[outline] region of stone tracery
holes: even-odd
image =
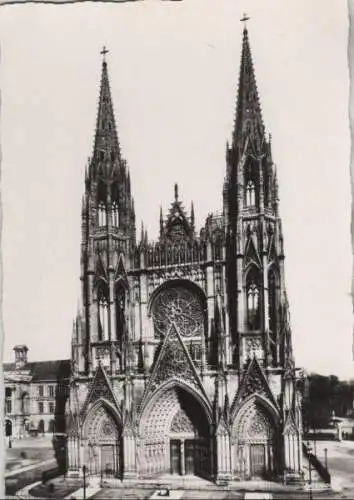
[[[169,331],[170,326],[174,323],[178,326],[179,331],[181,335],[190,337],[191,336],[201,335],[203,330],[204,318],[203,308],[201,302],[196,294],[184,287],[180,286],[175,286],[160,291],[154,301],[152,311],[155,329],[157,333],[164,335]]]

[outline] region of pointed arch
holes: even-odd
[[[189,447],[198,450],[198,464],[194,470],[195,474],[208,477],[211,470],[211,463],[210,432],[212,420],[212,412],[209,404],[201,394],[180,380],[171,379],[156,390],[143,407],[139,422],[140,451],[139,456],[139,468],[141,473],[161,473],[170,471],[173,467],[171,456],[175,445],[179,443],[182,438]]]
[[[107,400],[100,398],[91,407],[86,414],[82,427],[81,436],[84,446],[84,462],[87,467],[88,473],[93,475],[104,474],[118,476],[122,470],[122,459],[121,455],[122,451],[121,443],[122,437],[122,422],[121,417],[116,408]]]
[[[247,326],[249,330],[258,330],[261,326],[261,273],[259,268],[255,265],[250,265],[247,270],[245,276],[245,285],[247,312]]]
[[[120,276],[116,282],[114,288],[115,315],[115,338],[122,341],[125,338],[127,325],[127,320],[126,316],[128,308],[127,306],[128,296],[128,284],[124,276]]]
[[[119,183],[116,181],[114,181],[111,185],[111,200],[114,201],[119,202]]]
[[[277,345],[278,323],[278,315],[279,293],[279,274],[274,265],[268,269],[268,315],[269,321],[270,349],[272,357],[272,361],[275,366],[278,362],[277,357]]]
[[[273,403],[266,397],[260,393],[254,393],[249,395],[244,399],[240,405],[235,407],[232,413],[231,418],[233,423],[232,426],[233,429],[238,420],[242,418],[243,415],[251,405],[255,404],[259,407],[261,407],[264,411],[268,412],[271,418],[274,425],[279,426],[281,417],[280,416],[279,411]]]
[[[161,395],[174,388],[179,388],[187,392],[196,399],[204,411],[207,418],[209,424],[212,424],[213,420],[212,413],[212,408],[209,401],[200,393],[183,380],[175,378],[172,378],[162,384],[153,392],[149,398],[141,408],[139,423],[139,428],[144,417],[157,402],[157,401]]]
[[[267,478],[277,473],[281,459],[279,442],[280,438],[280,416],[273,404],[260,394],[252,394],[243,401],[234,414],[231,430],[231,441],[233,461],[233,470],[235,474],[244,479],[259,478]]]
[[[88,428],[95,419],[100,415],[102,416],[105,412],[113,419],[119,430],[121,433],[122,425],[122,416],[119,408],[117,408],[108,400],[106,398],[100,397],[93,403],[89,405],[89,407],[85,413],[85,416],[81,426],[83,438],[88,438],[88,434],[89,428]]]
[[[255,184],[253,180],[249,180],[247,183],[245,193],[245,198],[246,206],[249,207],[254,207],[256,204],[256,193]]]
[[[107,222],[107,188],[106,184],[101,181],[99,181],[97,188],[97,222],[100,227],[102,226],[106,226]]]
[[[97,291],[97,302],[98,312],[97,316],[98,324],[98,340],[109,340],[109,291],[107,283],[102,280],[98,280],[96,285]]]
[[[256,207],[258,200],[259,170],[259,168],[257,163],[249,157],[246,160],[244,168],[244,202],[246,207]],[[247,121],[246,126],[246,128],[250,126],[251,121]]]
[[[118,203],[117,201],[113,201],[112,204],[112,226],[117,227],[119,227],[120,222],[119,213],[119,208]]]

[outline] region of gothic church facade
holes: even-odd
[[[284,245],[278,206],[278,184],[269,140],[263,124],[247,29],[244,28],[235,123],[231,142],[227,149],[222,213],[208,216],[198,234],[195,225],[193,204],[189,214],[183,207],[176,184],[171,208],[165,218],[161,212],[159,241],[150,242],[145,229],[137,242],[134,204],[128,167],[121,153],[113,110],[106,59],[103,63],[94,149],[86,173],[82,210],[82,236],[81,259],[82,304],[74,324],[72,340],[72,374],[67,412],[68,457],[69,475],[79,474],[85,464],[88,474],[122,479],[153,477],[164,474],[197,475],[217,482],[261,477],[280,479],[286,474],[300,477],[302,473],[302,448],[301,397],[298,388],[298,372],[294,365],[284,274]]]

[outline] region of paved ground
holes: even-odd
[[[354,499],[354,442],[345,441],[343,442],[327,441],[316,443],[316,450],[318,458],[324,462],[325,448],[327,449],[328,468],[332,476],[334,487],[341,486],[341,491],[329,494],[325,492],[312,494],[314,499]],[[192,484],[193,489],[183,491],[182,500],[207,499],[226,500],[239,499],[254,500],[252,499],[285,500],[310,499],[309,492],[296,492],[282,491],[267,493],[267,485],[261,483],[257,491],[247,493],[239,490],[227,491],[219,489],[208,482],[206,486],[202,479],[203,485],[196,482]],[[93,499],[108,499],[112,498],[121,499],[149,499],[156,490],[156,486],[152,484],[144,487],[136,487],[132,485],[118,488],[104,488],[92,496]],[[32,472],[28,471],[14,476],[14,479],[18,478],[21,485],[33,483],[41,475],[42,466]],[[33,437],[27,444],[32,448],[35,442],[37,449],[45,450],[50,443],[50,439],[36,441]],[[26,443],[18,441],[12,450],[27,449],[21,446]],[[64,493],[70,493],[67,489]],[[11,490],[6,493],[12,494]],[[13,479],[8,477],[7,481]]]
[[[344,441],[340,442],[334,441],[322,441],[316,443],[316,449],[317,455],[324,463],[325,451],[325,447],[327,450],[327,457],[328,469],[332,477],[333,487],[340,486],[342,490],[342,498],[347,498],[354,499],[354,441]]]
[[[46,437],[42,437],[13,440],[11,444],[11,448],[8,447],[8,443],[7,441],[6,458],[6,473],[14,473],[20,469],[51,459],[54,459],[54,452],[50,436]]]
[[[72,494],[77,491],[80,487],[82,483],[75,479],[64,479],[62,475],[59,477],[49,481],[46,484],[40,483],[34,487],[32,486],[29,490],[30,495],[35,497],[39,497],[48,499],[55,498],[64,498]],[[54,485],[54,487],[49,487],[50,483]]]
[[[51,442],[51,435],[46,437],[28,438],[19,440],[13,440],[11,448],[6,448],[6,460],[5,483],[6,495],[14,495],[15,492],[36,481],[41,480],[43,472],[54,467],[55,463],[53,448]]]

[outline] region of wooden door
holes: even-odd
[[[171,474],[176,474],[180,475],[181,473],[181,444],[180,440],[171,440],[170,443],[170,456]]]
[[[117,475],[117,468],[116,451],[114,445],[107,444],[101,446],[101,466],[104,476],[112,477]]]
[[[259,477],[259,478],[263,477],[266,471],[265,448],[265,444],[251,444],[250,449],[250,469],[251,477]]]
[[[210,473],[210,454],[209,443],[204,439],[195,440],[194,468],[194,474],[201,477],[208,478]]]
[[[194,475],[195,473],[195,441],[193,440],[186,440],[185,443],[185,474],[188,475]]]

